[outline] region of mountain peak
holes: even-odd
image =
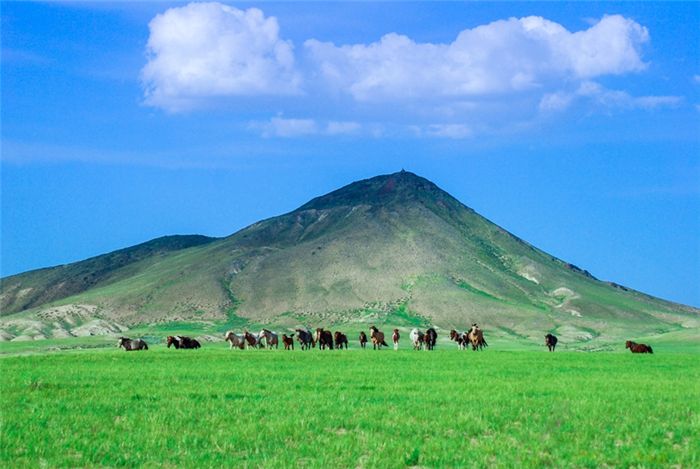
[[[697,309],[671,304],[625,288],[599,282],[582,269],[562,261],[520,240],[470,209],[426,179],[405,170],[358,181],[311,201],[298,210],[258,222],[226,238],[216,239],[195,236],[167,237],[76,263],[3,278],[0,282],[0,337],[64,337],[96,318],[121,324],[151,324],[169,321],[225,321],[229,324],[278,324],[287,328],[297,324],[367,324],[367,320],[392,327],[463,326],[476,322],[511,339],[541,341],[541,331],[552,331],[571,344],[628,337],[645,337],[663,330],[689,329],[696,335],[700,321]]]
[[[299,210],[324,209],[342,206],[373,205],[385,205],[420,200],[425,201],[429,200],[454,199],[429,180],[403,169],[398,172],[378,176],[354,182],[339,189],[314,199],[299,208]]]

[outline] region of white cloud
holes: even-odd
[[[463,30],[451,44],[418,43],[406,36],[390,32],[375,43],[337,46],[333,44],[312,39],[305,42],[305,48],[328,85],[347,92],[359,101],[422,99],[432,100],[443,97],[494,95],[536,89],[560,80],[581,80],[603,75],[640,71],[646,67],[640,56],[640,48],[648,39],[648,31],[636,22],[618,15],[606,16],[586,30],[572,33],[559,24],[540,17],[513,18],[497,21],[471,29]]]
[[[606,89],[595,80],[601,77],[644,71],[647,67],[641,50],[650,37],[645,27],[620,15],[605,16],[580,31],[570,31],[558,23],[536,16],[499,20],[459,32],[453,41],[446,43],[417,42],[404,34],[388,33],[375,42],[341,45],[310,39],[304,42],[302,61],[296,62],[292,43],[280,37],[278,21],[255,8],[243,10],[217,3],[193,3],[169,9],[152,19],[147,49],[148,61],[141,72],[146,104],[173,112],[184,111],[205,105],[216,98],[251,96],[294,96],[286,100],[272,100],[258,99],[261,112],[283,110],[270,119],[251,123],[248,127],[265,137],[340,136],[379,136],[412,134],[423,137],[466,139],[485,131],[531,121],[541,114],[562,112],[575,106],[587,106],[599,110],[645,110],[677,106],[684,100],[678,96],[632,96],[627,91]],[[283,117],[285,103],[291,103],[297,111],[309,101],[315,109],[318,100],[331,100],[340,112],[333,121]],[[386,108],[387,101],[397,106]]]
[[[329,121],[326,126],[325,133],[328,135],[350,135],[359,133],[361,129],[361,124],[356,122],[348,121]]]
[[[272,137],[284,137],[284,138],[305,136],[317,134],[319,132],[319,128],[315,120],[311,119],[298,119],[290,118],[274,117],[266,122],[255,122],[250,125],[251,129],[259,130],[263,137],[269,138]]]
[[[539,109],[546,112],[551,111],[561,111],[569,107],[575,97],[573,93],[559,92],[548,93],[543,96],[539,104]]]
[[[683,103],[683,98],[679,96],[633,96],[625,91],[608,89],[596,82],[590,81],[583,81],[575,91],[571,92],[562,91],[545,94],[540,101],[539,106],[540,111],[547,112],[563,111],[575,102],[585,99],[598,109],[635,109],[650,110],[662,107],[675,107]]]
[[[148,62],[142,70],[142,81],[144,86],[146,104],[175,112],[195,107],[205,98],[249,95],[281,95],[299,93],[301,78],[295,67],[292,42],[280,39],[278,21],[273,17],[266,17],[260,9],[251,8],[245,11],[217,3],[191,3],[182,7],[171,8],[153,18],[149,24],[150,34],[147,45]]]
[[[683,98],[680,96],[651,96],[631,97],[630,95],[632,106],[633,107],[645,109],[654,109],[660,107],[674,107],[678,106],[683,102]]]
[[[371,135],[375,135],[376,130],[375,126],[364,126],[358,122],[348,121],[328,121],[324,123],[313,119],[305,119],[285,118],[277,115],[268,121],[260,122],[251,122],[248,128],[259,132],[262,136],[267,138],[278,137],[304,137],[313,135],[332,137],[346,135],[358,135],[362,133]]]
[[[436,137],[456,139],[462,139],[471,137],[473,135],[473,131],[470,126],[462,124],[431,124],[425,130],[425,135],[432,137]]]
[[[610,90],[595,82],[587,81],[582,83],[576,92],[576,95],[591,99],[596,105],[607,108],[636,109],[654,109],[660,107],[671,107],[679,105],[684,98],[677,96],[645,96],[635,97],[624,91],[616,90]]]
[[[316,135],[327,136],[356,135],[363,131],[363,126],[359,123],[351,121],[329,121],[324,124],[314,119],[300,118],[285,118],[278,116],[272,118],[268,121],[260,122],[252,122],[249,126],[250,129],[260,132],[263,137],[270,138],[276,137],[289,138]]]

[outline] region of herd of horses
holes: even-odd
[[[281,340],[284,350],[294,350],[295,335],[301,350],[308,350],[317,346],[320,350],[347,349],[349,344],[347,335],[339,331],[332,332],[323,328],[316,328],[314,332],[307,328],[298,328],[291,334],[279,334],[264,328],[256,335],[245,329],[241,335],[231,331],[226,332],[224,340],[230,343],[230,348],[248,349],[257,348],[277,349]],[[474,323],[469,330],[461,332],[453,329],[449,333],[450,340],[456,343],[459,350],[465,350],[469,347],[478,352],[488,346],[482,330]],[[409,336],[414,350],[434,350],[438,335],[436,329],[431,327],[424,331],[417,328],[412,329]],[[369,329],[369,339],[365,331],[360,332],[358,339],[361,348],[365,349],[368,342],[372,342],[372,347],[376,350],[389,346],[382,331],[373,325]],[[196,339],[185,336],[168,336],[166,340],[168,349],[172,345],[176,349],[197,349],[202,346]],[[148,350],[148,344],[142,339],[131,339],[121,336],[117,345],[127,351]],[[640,344],[628,340],[625,347],[633,353],[653,353],[652,346]],[[545,337],[545,344],[550,352],[554,351],[559,339],[549,332]],[[394,350],[398,350],[401,335],[398,329],[394,329],[391,336]]]

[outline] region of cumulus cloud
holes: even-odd
[[[171,8],[153,18],[149,24],[150,34],[147,45],[147,63],[142,70],[141,76],[145,92],[145,103],[171,111],[185,110],[197,105],[205,98],[249,95],[281,95],[298,93],[302,77],[296,69],[292,43],[279,38],[279,27],[275,17],[267,17],[257,8],[242,10],[217,3],[192,3],[182,7]]]
[[[648,110],[681,105],[682,96],[632,96],[626,91],[609,89],[599,84],[605,77],[643,71],[648,67],[641,53],[650,36],[646,28],[627,17],[612,14],[592,21],[580,31],[571,31],[556,22],[537,16],[499,20],[459,32],[453,41],[444,43],[419,42],[405,35],[390,32],[374,42],[338,45],[313,39],[305,40],[296,61],[293,43],[282,38],[277,20],[254,8],[243,10],[218,3],[193,3],[166,10],[152,19],[147,47],[147,62],[141,74],[146,104],[173,112],[186,111],[222,98],[241,97],[293,97],[285,100],[260,99],[254,102],[263,104],[258,110],[277,117],[250,123],[248,127],[265,137],[413,135],[423,137],[465,139],[486,131],[532,120],[582,105],[605,110]],[[291,113],[313,100],[332,100],[338,121],[282,117],[286,104],[292,104]],[[386,102],[396,105],[387,113]],[[696,74],[691,80],[700,82]]]
[[[327,85],[347,92],[361,101],[491,95],[537,89],[556,81],[567,80],[584,80],[603,75],[642,71],[646,66],[641,57],[641,47],[649,38],[646,28],[631,20],[618,15],[606,16],[585,31],[571,32],[557,23],[535,16],[497,21],[460,32],[455,40],[448,44],[418,43],[406,36],[393,33],[384,36],[373,44],[337,45],[312,39],[305,42],[305,48]]]

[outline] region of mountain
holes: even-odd
[[[404,171],[359,181],[312,200],[290,213],[260,221],[224,239],[199,236],[167,237],[77,263],[6,277],[1,280],[2,334],[6,337],[65,336],[88,321],[99,321],[107,332],[147,324],[183,321],[219,324],[271,324],[281,327],[299,324],[361,324],[373,322],[406,327],[431,324],[462,328],[474,322],[500,334],[522,340],[540,340],[545,331],[552,331],[564,338],[582,343],[617,339],[633,332],[638,336],[675,333],[700,327],[700,310],[666,301],[611,283],[600,281],[584,270],[549,255],[485,219],[428,180]]]

